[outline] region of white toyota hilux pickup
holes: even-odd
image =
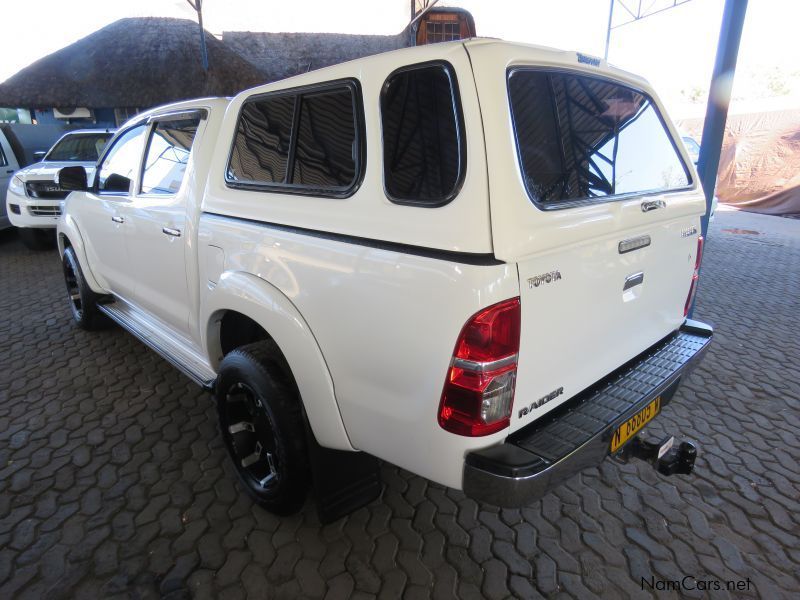
[[[680,381],[708,347],[712,328],[686,318],[696,288],[703,244],[698,231],[705,204],[685,148],[648,82],[579,53],[480,39],[405,49],[357,60],[242,92],[234,98],[188,101],[151,110],[126,123],[111,140],[90,178],[81,167],[62,168],[58,184],[71,192],[57,228],[72,314],[87,330],[115,320],[215,395],[225,443],[245,489],[265,507],[280,514],[297,510],[313,485],[322,518],[331,520],[375,497],[381,491],[376,457],[496,506],[525,506],[574,473],[609,456],[645,459],[664,475],[691,472],[696,453],[691,441],[645,440],[638,433],[670,401]]]

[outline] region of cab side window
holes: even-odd
[[[147,194],[157,194],[168,195],[175,194],[179,189],[182,183],[190,155],[192,146],[200,121],[198,117],[159,121],[154,126],[148,144],[143,171],[141,192]]]
[[[132,128],[119,137],[104,158],[97,175],[97,191],[102,194],[127,195],[131,192],[131,185],[139,167],[145,139],[146,124],[142,124]]]
[[[3,150],[1,146],[0,147],[0,167],[8,166],[8,162],[6,158]]]

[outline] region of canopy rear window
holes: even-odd
[[[653,100],[642,92],[611,81],[595,77],[548,70],[514,69],[509,72],[508,88],[521,169],[528,193],[533,202],[544,208],[555,208],[628,194],[657,192],[685,188],[690,184],[690,176]]]

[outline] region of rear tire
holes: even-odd
[[[50,229],[26,228],[19,228],[19,232],[20,238],[23,243],[28,249],[37,251],[53,249],[56,245],[55,229]]]
[[[62,263],[67,291],[67,296],[73,317],[77,325],[86,330],[95,330],[104,328],[109,322],[106,316],[98,309],[97,305],[101,296],[92,291],[85,279],[73,247],[67,246],[64,252]]]
[[[221,432],[239,478],[249,495],[266,510],[281,515],[293,514],[303,506],[309,487],[309,464],[300,396],[290,372],[276,344],[271,341],[262,341],[240,347],[227,354],[221,363],[215,389]]]

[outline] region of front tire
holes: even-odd
[[[101,329],[108,324],[107,318],[97,307],[100,296],[92,291],[85,279],[73,247],[69,246],[65,249],[62,261],[64,275],[67,291],[67,296],[73,317],[77,325],[86,330],[94,330]]]
[[[271,341],[261,341],[238,348],[226,355],[221,364],[215,390],[222,435],[241,483],[256,502],[269,511],[281,515],[293,514],[301,508],[305,500],[309,484],[309,467],[300,397],[290,372],[276,344]]]
[[[28,249],[37,251],[53,249],[56,245],[55,230],[24,227],[19,229],[19,233],[21,241]]]

